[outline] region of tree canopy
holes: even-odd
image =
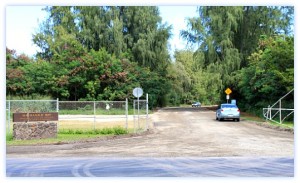
[[[181,35],[190,44],[197,45],[197,50],[193,53],[193,62],[198,63],[192,68],[198,68],[191,73],[195,76],[197,72],[202,72],[195,78],[205,81],[210,86],[215,86],[208,90],[213,96],[213,100],[204,94],[205,84],[198,85],[195,83],[190,87],[197,91],[193,96],[205,96],[204,98],[213,103],[223,101],[225,98],[224,90],[229,86],[233,91],[232,97],[238,99],[242,104],[247,103],[250,105],[256,103],[257,95],[261,96],[260,107],[269,105],[271,101],[275,102],[284,94],[293,88],[293,64],[294,60],[293,43],[293,29],[294,11],[293,7],[242,6],[234,7],[212,6],[214,7],[199,7],[198,10],[199,17],[188,17],[187,29],[181,31]],[[260,77],[256,78],[258,83],[262,85],[261,91],[267,92],[262,96],[252,90],[249,90],[249,86],[251,76],[249,75],[251,70],[257,74],[257,72],[262,72]],[[265,64],[271,66],[268,70],[253,66],[253,59],[263,52],[264,59],[259,61],[259,65]],[[260,50],[262,45],[263,44],[269,49]],[[270,82],[268,85],[264,82]],[[185,51],[181,51],[183,55]],[[177,62],[181,62],[179,58]]]
[[[229,86],[233,91],[231,97],[237,99],[243,108],[250,110],[251,107],[260,108],[268,105],[276,100],[293,88],[294,78],[294,36],[293,32],[294,8],[287,6],[204,6],[198,7],[198,17],[187,17],[187,26],[180,34],[189,44],[196,46],[196,50],[188,49],[175,51],[174,56],[175,60],[171,61],[167,43],[173,33],[171,25],[163,23],[157,6],[51,6],[44,9],[49,15],[41,24],[39,31],[33,35],[33,41],[40,49],[34,60],[24,55],[19,55],[13,50],[6,48],[7,80],[7,95],[29,96],[37,94],[49,96],[63,100],[122,100],[132,97],[132,89],[136,87],[142,87],[149,95],[150,107],[186,104],[196,100],[200,101],[204,104],[217,104],[225,100],[224,90]]]

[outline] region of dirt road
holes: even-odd
[[[127,137],[108,140],[101,140],[93,142],[77,143],[54,145],[16,146],[7,146],[7,157],[103,157],[216,157],[249,156],[254,157],[258,156],[273,157],[278,157],[282,156],[289,157],[294,157],[294,136],[291,132],[279,131],[259,126],[252,122],[241,120],[240,122],[226,121],[219,122],[215,120],[215,112],[202,108],[163,108],[150,116],[154,126],[153,132],[146,135],[140,135],[133,137]]]

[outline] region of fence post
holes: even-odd
[[[10,116],[10,101],[9,99],[8,106],[8,133],[10,133],[10,119],[11,121]]]
[[[268,108],[270,112],[270,116],[269,120],[272,120],[272,107],[271,109],[269,104]]]
[[[281,114],[282,116],[281,111],[281,98],[279,101],[279,119],[280,117],[279,121],[280,119],[280,124],[282,124],[282,123],[281,117],[282,118]]]
[[[56,109],[58,113],[59,111],[59,98],[57,98],[57,104]]]
[[[96,104],[94,100],[94,127],[93,127],[95,131],[95,127],[96,117]]]
[[[57,98],[56,103],[56,110],[58,114],[58,118],[57,127],[57,133],[59,130],[59,98]]]
[[[126,116],[126,122],[125,127],[127,131],[128,129],[128,100],[126,97],[126,104],[125,109],[126,107],[125,111],[126,110],[125,114]]]
[[[134,110],[133,111],[134,115],[133,113],[134,125],[134,133],[136,133],[136,121],[135,117],[136,119],[135,110],[135,100],[133,100],[133,108]]]
[[[148,92],[146,95],[146,126],[147,124],[146,128],[149,129],[149,125],[148,114]]]

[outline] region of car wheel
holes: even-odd
[[[237,118],[236,121],[239,122],[240,120],[240,118]]]

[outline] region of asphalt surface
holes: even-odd
[[[293,159],[289,158],[271,158],[263,157],[259,158],[255,157],[246,157],[196,158],[121,158],[117,157],[113,158],[108,158],[36,158],[7,158],[7,169],[6,176],[9,177],[293,177],[294,173],[293,169],[294,165]]]

